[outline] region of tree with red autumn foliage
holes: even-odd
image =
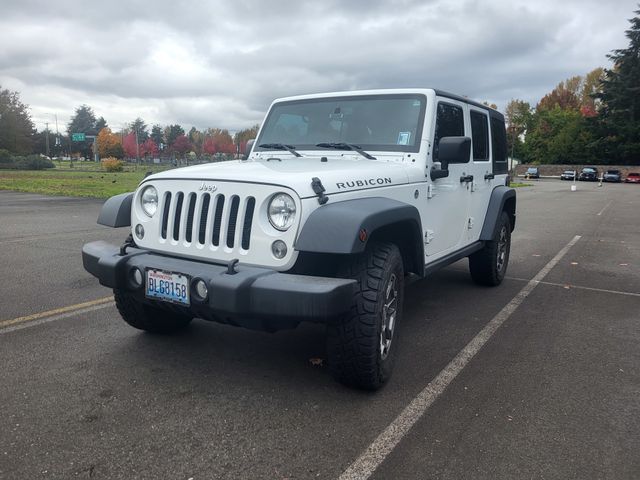
[[[158,147],[154,141],[150,136],[140,147],[141,155],[148,156],[153,158],[157,157],[159,151]]]
[[[134,132],[129,132],[124,138],[122,144],[123,149],[126,157],[131,158],[137,158],[138,148],[137,150],[136,136]]]
[[[187,137],[183,134],[176,138],[171,147],[172,150],[180,155],[180,157],[184,157],[185,154],[190,151],[192,147],[191,143]]]

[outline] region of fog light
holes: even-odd
[[[144,235],[144,228],[141,224],[137,224],[135,228],[135,232],[136,236],[140,239],[143,239]]]
[[[141,287],[143,282],[143,276],[141,271],[137,268],[133,268],[131,271],[130,276],[131,274],[131,280],[134,286],[137,288]]]
[[[285,257],[287,253],[287,247],[285,243],[281,240],[277,240],[272,243],[272,251],[273,255],[278,259],[281,259]]]
[[[197,296],[200,300],[204,300],[207,298],[208,294],[208,289],[207,285],[205,281],[201,279],[197,279],[195,283],[195,292]]]

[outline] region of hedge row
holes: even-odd
[[[12,155],[6,150],[0,148],[0,168],[26,170],[42,170],[56,167],[50,159],[38,155],[18,156]]]

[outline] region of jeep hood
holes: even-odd
[[[316,195],[311,186],[313,177],[319,177],[328,194],[403,184],[409,182],[405,165],[385,160],[361,160],[328,158],[326,162],[321,161],[321,157],[301,157],[297,158],[242,160],[203,164],[161,172],[147,177],[143,182],[158,180],[185,180],[189,179],[209,182],[224,181],[270,184],[291,188],[302,198]]]

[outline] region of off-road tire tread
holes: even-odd
[[[114,289],[114,297],[117,309],[126,323],[135,328],[152,333],[161,334],[170,334],[184,329],[191,323],[192,318],[148,305],[136,300],[134,296],[127,292],[119,289]]]
[[[497,286],[502,282],[508,265],[508,254],[505,266],[503,267],[502,272],[498,272],[496,263],[496,259],[498,248],[499,233],[503,225],[506,225],[510,243],[510,233],[511,235],[510,220],[507,212],[502,211],[499,222],[496,226],[492,240],[486,242],[484,247],[477,252],[469,256],[469,266],[471,277],[476,284],[487,286]]]
[[[395,269],[399,263],[400,271],[397,280],[399,312],[396,319],[401,321],[403,290],[402,256],[395,244],[384,242],[376,242],[369,245],[365,253],[356,256],[337,274],[342,278],[351,278],[357,280],[350,311],[341,321],[327,325],[327,350],[330,370],[335,379],[347,385],[368,390],[379,389],[388,379],[397,344],[393,344],[388,356],[383,363],[378,355],[379,347],[379,331],[376,310],[381,298],[384,300],[383,284],[386,271]],[[397,328],[395,328],[393,342],[397,343]]]

